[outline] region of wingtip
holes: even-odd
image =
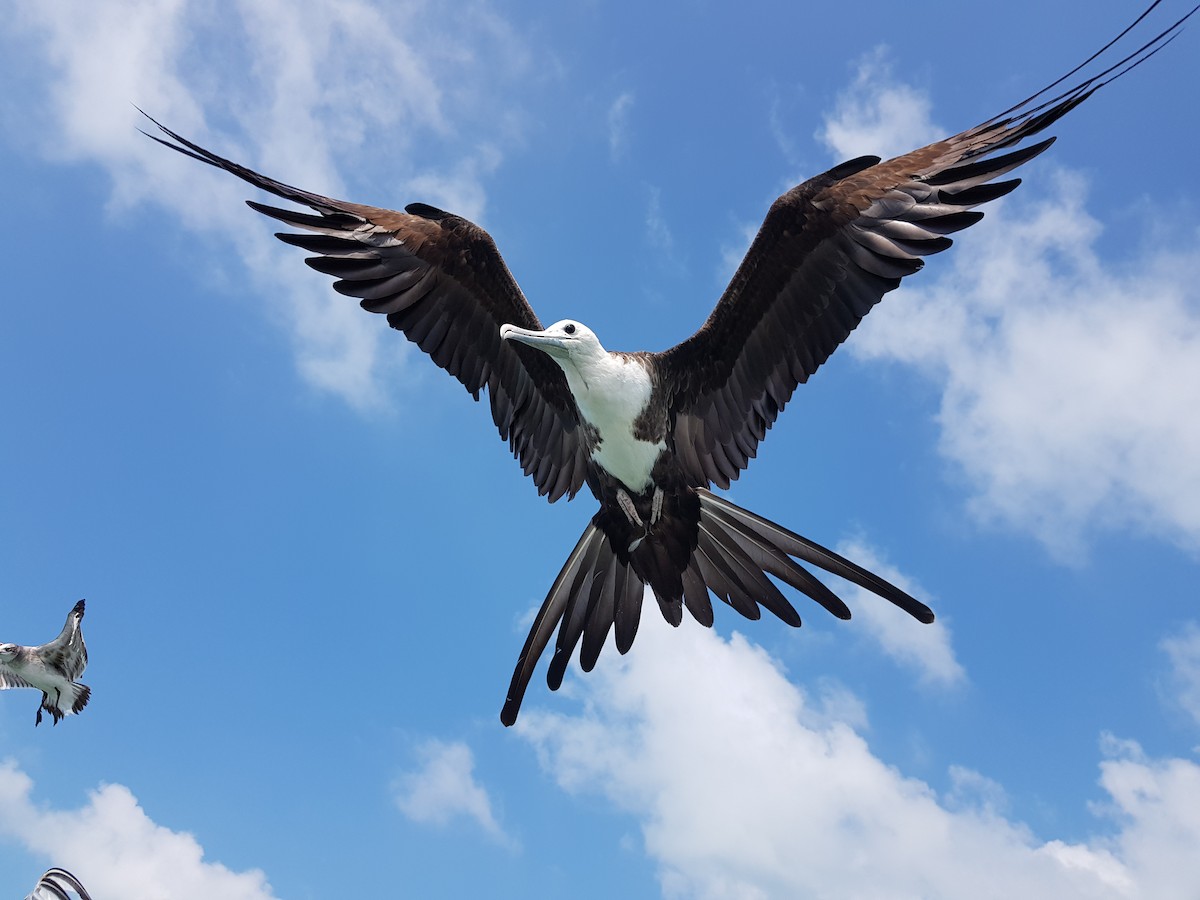
[[[405,206],[406,213],[435,221],[439,221],[452,216],[453,214],[434,206],[419,202],[414,202]]]

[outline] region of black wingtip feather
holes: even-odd
[[[955,192],[944,191],[939,194],[939,200],[944,203],[966,207],[981,205],[1004,196],[1016,189],[1022,182],[1022,178],[1016,178],[1001,182],[990,182],[981,184]],[[984,215],[980,212],[967,212],[963,214],[976,216],[966,224],[972,224]],[[923,220],[921,224],[927,224],[928,220]]]
[[[274,235],[284,243],[304,249],[311,252],[334,256],[360,251],[363,249],[362,244],[354,240],[321,234],[298,234],[283,232],[278,232]]]
[[[405,212],[428,219],[435,221],[439,221],[450,217],[454,214],[431,205],[419,202],[414,202],[405,206]]]
[[[864,155],[843,162],[833,167],[825,173],[828,178],[839,180],[858,173],[877,164],[881,161],[881,157],[873,155]]]
[[[926,178],[925,183],[935,186],[953,183],[992,174],[998,175],[1024,164],[1042,153],[1054,142],[1055,138],[1051,137],[1030,146],[1018,149],[1002,155],[953,166]],[[996,146],[990,146],[986,152],[994,150]]]

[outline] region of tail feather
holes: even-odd
[[[787,555],[801,559],[848,580],[888,600],[924,623],[932,623],[935,614],[927,606],[885,580],[830,550],[705,490],[698,489],[702,511],[720,510],[775,546]]]
[[[502,724],[511,726],[516,720],[523,697],[537,662],[562,618],[572,591],[576,584],[575,578],[586,554],[597,540],[604,536],[594,524],[589,524],[552,585],[535,619],[518,660],[501,715]]]
[[[706,507],[708,514],[728,525],[730,533],[740,546],[763,571],[779,578],[817,602],[838,618],[851,619],[850,609],[826,585],[793,560],[784,552],[754,532],[739,528],[737,522],[725,510],[715,507]],[[788,623],[800,626],[798,615],[796,621]],[[782,620],[789,621],[781,615]]]
[[[753,620],[761,619],[761,612],[754,598],[745,589],[741,589],[725,557],[721,547],[714,539],[711,533],[702,524],[697,548],[699,568],[700,573],[711,592],[731,606],[744,617]]]
[[[63,703],[64,710],[69,707],[69,711],[73,714],[78,714],[85,708],[90,699],[91,689],[86,685],[73,682],[72,687],[72,698],[62,698],[68,702]]]
[[[663,617],[674,626],[680,623],[683,605],[701,625],[713,625],[712,593],[748,619],[761,618],[760,604],[789,625],[800,626],[800,615],[772,580],[772,576],[803,593],[841,619],[851,617],[847,604],[796,560],[817,566],[879,595],[923,622],[933,622],[933,611],[894,585],[828,549],[700,488],[689,494],[697,519],[695,549],[680,562],[680,546],[656,544],[656,534],[638,544],[635,561],[656,573],[655,591]],[[590,523],[555,580],[539,612],[519,658],[500,719],[507,725],[514,724],[532,673],[556,626],[559,634],[546,677],[550,690],[557,690],[578,644],[580,665],[586,672],[594,669],[610,631],[615,631],[617,650],[623,654],[633,646],[640,620],[645,584],[623,544],[615,548],[601,511]],[[679,503],[671,515],[686,514],[686,507]],[[674,580],[680,587],[674,592],[663,587]]]
[[[693,559],[683,574],[682,581],[684,588],[684,601],[689,612],[697,622],[706,627],[712,627],[714,616],[708,588],[698,570],[696,561]]]
[[[547,678],[551,690],[556,690],[560,686],[571,657],[587,623],[595,574],[599,566],[601,552],[606,544],[604,533],[589,526],[593,536],[583,555],[573,581],[568,589],[569,593]]]
[[[582,647],[590,647],[593,643],[597,643],[596,658],[615,620],[616,597],[617,585],[614,577],[617,569],[617,559],[613,553],[607,552],[599,558],[593,580],[586,594],[586,609],[583,632],[579,639],[583,642],[580,651],[581,664],[588,654]],[[567,653],[563,665],[568,664],[573,647]],[[605,550],[610,546],[608,542],[602,542],[600,547]],[[600,609],[608,611],[604,614],[598,613]]]
[[[757,563],[744,549],[743,542],[753,548],[754,544],[749,540],[739,540],[740,535],[735,529],[725,527],[717,517],[711,516],[701,520],[701,529],[709,532],[726,561],[726,571],[733,578],[731,586],[744,595],[746,604],[758,603],[786,623],[794,627],[800,627],[801,621],[798,613],[769,578],[761,563]]]
[[[683,546],[677,540],[677,536],[673,530],[668,530],[663,541],[643,541],[642,545],[654,558],[654,564],[650,571],[678,573],[683,566],[676,560],[683,560],[685,566],[691,549]],[[683,586],[681,581],[673,579],[673,585],[677,590],[664,590],[660,587],[654,591],[657,602],[664,619],[673,626],[681,625],[683,606]]]
[[[644,587],[639,577],[629,577],[633,570],[627,566],[620,565],[614,556],[616,567],[610,574],[609,582],[614,590],[616,648],[620,654],[625,655],[633,644],[640,622],[644,592]],[[668,618],[664,611],[664,618]]]
[[[589,609],[579,657],[581,667],[586,672],[590,672],[594,667],[608,635],[614,625],[619,592],[623,596],[625,582],[623,577],[617,578],[619,565],[614,554],[610,552],[603,579],[595,584],[592,596],[589,600]]]

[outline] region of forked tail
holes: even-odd
[[[750,619],[761,618],[761,605],[791,626],[801,626],[800,616],[772,580],[772,576],[802,592],[841,619],[850,619],[850,610],[834,592],[796,561],[810,563],[856,584],[895,604],[923,623],[933,622],[934,612],[902,590],[838,554],[703,489],[695,489],[700,501],[699,539],[682,577],[683,603],[696,620],[707,627],[714,623],[710,592]],[[558,690],[576,646],[583,639],[579,659],[584,672],[593,669],[610,630],[614,630],[618,652],[625,654],[632,645],[640,619],[644,585],[632,567],[623,563],[595,519],[589,524],[552,585],[536,617],[518,661],[500,718],[505,725],[513,725],[532,674],[556,627],[558,635],[547,674],[549,689]],[[680,598],[658,597],[665,618],[676,626],[680,620],[669,611],[678,608]]]

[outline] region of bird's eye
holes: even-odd
[[[573,324],[566,324],[564,327],[564,332],[567,334],[574,334],[576,330],[576,326]]]

